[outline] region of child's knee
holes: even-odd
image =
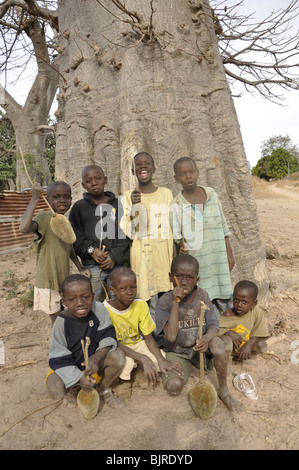
[[[219,357],[221,356],[226,357],[226,346],[224,342],[221,338],[217,337],[214,337],[209,343],[209,348],[212,353],[213,356],[215,357]]]
[[[223,335],[221,338],[222,342],[223,341],[225,349],[227,353],[232,353],[233,349],[233,342],[230,336],[226,335]]]
[[[267,351],[267,345],[266,340],[262,339],[258,339],[260,340],[257,340],[252,349],[252,351],[258,353],[262,353]]]
[[[166,388],[168,392],[172,395],[178,395],[182,390],[185,384],[185,382],[182,378],[178,377],[170,377],[166,382]]]
[[[117,347],[114,351],[110,352],[107,356],[107,359],[109,359],[109,364],[112,365],[118,369],[122,369],[124,367],[125,363],[125,355],[123,351],[119,348]]]
[[[47,378],[46,384],[49,395],[50,394],[51,398],[55,400],[59,400],[63,398],[66,392],[65,386],[64,383],[57,374],[53,373]]]

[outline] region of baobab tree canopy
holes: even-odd
[[[207,1],[172,0],[160,2],[127,0],[125,4],[115,1],[96,0],[87,2],[65,0],[59,2],[60,74],[65,78],[60,87],[58,108],[56,176],[72,184],[74,200],[82,197],[81,172],[84,166],[94,163],[102,166],[108,178],[108,188],[118,194],[131,187],[133,183],[130,171],[132,156],[139,151],[147,151],[153,156],[157,167],[155,175],[156,183],[171,188],[175,195],[180,189],[174,182],[172,164],[178,157],[189,156],[195,160],[199,171],[199,184],[213,187],[220,197],[232,235],[231,239],[237,266],[236,278],[254,280],[259,284],[261,296],[265,296],[269,285],[265,256],[260,237],[255,203],[252,192],[251,179],[236,113],[219,52],[211,10]]]

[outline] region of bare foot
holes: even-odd
[[[219,390],[218,395],[219,397],[227,407],[230,412],[235,411],[241,411],[243,407],[243,406],[239,401],[235,400],[229,392],[227,388],[226,390],[222,390],[224,391]]]
[[[77,405],[77,403],[75,395],[69,392],[64,396],[63,402],[64,406],[71,408],[75,408]]]
[[[104,392],[100,396],[106,404],[110,407],[114,409],[121,409],[125,407],[125,403],[124,402],[121,398],[114,395],[110,389],[109,389]]]

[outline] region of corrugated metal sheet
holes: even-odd
[[[20,220],[26,209],[31,198],[31,191],[22,193],[12,191],[5,191],[0,194],[0,254],[8,253],[10,252],[19,250],[30,245],[34,235],[32,233],[26,234],[20,232],[19,228]],[[48,207],[45,201],[41,198],[38,203],[34,214],[41,210],[48,210]]]

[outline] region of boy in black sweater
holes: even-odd
[[[122,205],[112,192],[103,190],[108,181],[101,167],[97,165],[89,165],[82,170],[82,186],[87,192],[83,193],[83,198],[74,204],[70,213],[69,219],[72,225],[76,235],[76,241],[74,244],[75,252],[81,259],[82,264],[85,268],[89,268],[91,273],[91,279],[95,300],[102,300],[102,284],[105,280],[109,290],[110,282],[110,274],[115,267],[119,267],[129,261],[130,240],[125,235],[120,228],[119,223],[123,213]]]

